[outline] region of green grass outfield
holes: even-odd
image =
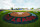
[[[8,22],[6,22],[3,20],[3,16],[11,11],[7,11],[7,12],[2,11],[0,12],[0,27],[40,27],[40,13],[39,12],[38,13],[35,13],[36,12],[30,11],[32,13],[36,14],[38,16],[38,20],[32,23],[29,23],[29,24],[12,24],[12,23],[8,23]],[[3,12],[4,12],[4,13]]]
[[[36,12],[38,10],[5,10],[8,11],[13,12],[11,11],[18,12],[22,12],[31,11],[35,11]],[[38,12],[40,12],[39,10]]]

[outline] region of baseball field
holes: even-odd
[[[37,12],[33,11],[28,11],[31,13],[33,13],[37,15],[38,16],[38,20],[37,20],[34,22],[26,24],[17,24],[9,23],[3,20],[3,16],[8,13],[12,12],[13,11],[9,11],[5,10],[7,11],[0,11],[0,27],[40,27],[40,12],[38,10]],[[22,11],[20,12],[24,12],[26,11]],[[17,12],[19,11],[14,11]]]

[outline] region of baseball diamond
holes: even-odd
[[[26,24],[34,22],[37,20],[38,20],[38,16],[32,13],[28,12],[13,12],[9,13],[3,16],[3,19],[8,22],[10,23],[17,24]],[[19,13],[20,13],[20,14],[19,15]]]

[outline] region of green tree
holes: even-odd
[[[38,9],[40,9],[39,7]]]
[[[13,7],[10,9],[13,10]]]
[[[32,11],[34,8],[31,8]]]

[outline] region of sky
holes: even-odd
[[[40,0],[0,0],[0,9],[10,9],[11,7],[16,8],[40,8]]]

